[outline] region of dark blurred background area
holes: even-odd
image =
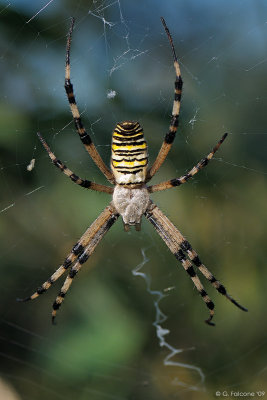
[[[266,214],[267,83],[267,4],[264,0],[220,1],[175,0],[134,2],[127,0],[108,0],[51,1],[0,1],[0,194],[1,268],[0,296],[0,400],[66,399],[89,400],[109,399],[128,400],[211,399],[233,392],[252,393],[262,398],[267,389],[266,380],[266,281]],[[85,151],[76,133],[64,89],[64,74],[66,37],[72,15],[76,18],[71,51],[71,79],[84,124],[105,162],[109,165],[111,134],[117,122],[129,119],[138,121],[143,126],[151,160],[155,158],[169,125],[173,98],[174,72],[171,49],[159,18],[163,15],[172,34],[184,81],[180,125],[172,150],[152,183],[181,176],[207,154],[225,132],[230,134],[210,164],[186,185],[152,195],[153,199],[191,243],[204,263],[225,286],[231,295],[250,310],[247,314],[240,311],[222,296],[201,276],[202,282],[215,304],[215,328],[206,325],[207,309],[188,276],[147,221],[143,219],[141,232],[124,233],[121,219],[115,224],[77,276],[58,314],[56,327],[51,325],[51,306],[65,278],[59,281],[45,294],[32,302],[18,303],[15,299],[27,297],[56,270],[79,238],[109,202],[111,196],[83,189],[73,183],[52,165],[36,134],[40,131],[58,158],[79,176],[106,185],[105,180]]]

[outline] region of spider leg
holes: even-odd
[[[156,159],[151,167],[147,173],[146,181],[149,181],[158,170],[166,159],[167,155],[171,148],[175,137],[179,122],[180,106],[181,101],[182,89],[183,82],[181,77],[180,68],[176,54],[172,38],[168,28],[164,19],[161,17],[162,24],[168,37],[169,41],[172,51],[174,63],[175,72],[176,76],[175,83],[174,99],[172,113],[171,121],[168,132],[165,136],[165,138]]]
[[[173,187],[180,186],[180,185],[185,183],[192,177],[196,174],[203,168],[207,165],[221,145],[227,136],[229,134],[225,133],[217,144],[208,155],[196,164],[189,172],[182,176],[178,178],[173,179],[154,185],[148,187],[149,192],[151,193],[168,189]]]
[[[72,283],[74,278],[80,270],[82,266],[88,259],[90,257],[101,240],[118,218],[119,214],[113,208],[113,212],[110,211],[106,218],[102,221],[96,220],[91,227],[95,224],[95,226],[91,233],[90,239],[83,248],[79,255],[77,260],[71,268],[67,277],[57,297],[53,304],[52,317],[52,323],[54,323],[57,311],[61,306],[66,294],[70,287]],[[108,207],[111,208],[111,206]]]
[[[207,294],[201,282],[196,274],[192,263],[196,266],[201,273],[205,276],[218,292],[222,294],[243,311],[247,311],[247,309],[242,306],[233,299],[227,292],[225,288],[211,273],[201,262],[196,252],[194,251],[189,243],[180,232],[160,210],[156,205],[151,202],[145,214],[146,218],[150,221],[160,236],[174,255],[182,264],[185,270],[186,270],[204,301],[209,310],[210,314],[209,318],[205,321],[210,325],[214,325],[211,323],[214,313],[214,304]],[[185,258],[185,252],[192,262]]]
[[[89,135],[86,131],[83,125],[80,114],[76,102],[73,89],[73,86],[70,79],[70,54],[71,40],[74,24],[74,18],[72,18],[67,40],[66,53],[65,81],[65,90],[67,95],[75,125],[78,134],[87,151],[95,163],[108,180],[112,183],[114,183],[114,178],[113,174],[106,165],[102,159],[91,139]]]
[[[85,248],[92,239],[93,239],[97,232],[98,227],[102,227],[108,221],[116,216],[113,206],[109,205],[100,215],[86,231],[79,240],[74,246],[62,265],[51,275],[49,279],[42,284],[32,295],[23,299],[16,299],[19,301],[25,301],[32,300],[36,298],[41,294],[47,291],[56,280],[63,275],[66,271],[83,253]]]
[[[181,236],[179,237],[181,247],[187,254],[190,259],[193,263],[204,276],[219,293],[223,295],[235,305],[239,308],[244,311],[248,311],[249,310],[241,305],[227,293],[226,289],[215,277],[201,261],[197,253],[192,247],[188,241],[182,236],[180,232],[179,232]]]
[[[75,252],[75,245],[67,257],[62,265],[49,277],[47,281],[46,281],[39,287],[36,290],[31,296],[24,298],[17,298],[17,301],[23,302],[31,300],[33,300],[38,297],[49,289],[53,283],[65,273],[65,272],[75,260],[78,256]],[[82,239],[81,237],[80,242]]]
[[[56,157],[44,139],[39,132],[37,134],[41,142],[48,154],[54,165],[57,167],[67,176],[75,183],[83,187],[84,188],[111,194],[113,193],[113,188],[108,186],[103,185],[87,180],[82,179],[80,178],[75,174],[65,165],[58,159]]]

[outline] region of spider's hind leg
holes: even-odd
[[[174,46],[172,37],[166,24],[165,20],[161,16],[161,20],[170,44],[171,49],[172,53],[175,72],[174,95],[173,105],[171,119],[168,132],[166,134],[161,147],[157,156],[154,162],[151,167],[147,172],[146,181],[147,182],[152,178],[161,166],[165,160],[172,146],[173,142],[175,138],[179,123],[180,108],[183,82],[181,75],[179,63],[177,57]]]
[[[84,128],[79,110],[75,98],[73,86],[71,82],[70,75],[70,54],[71,42],[72,34],[74,26],[74,18],[72,18],[70,27],[67,39],[66,54],[65,77],[65,89],[70,107],[76,129],[81,141],[94,162],[105,176],[111,183],[114,183],[114,178],[113,174],[110,170],[106,165],[97,150],[91,138]]]

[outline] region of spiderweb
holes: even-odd
[[[0,187],[1,267],[0,399],[103,399],[204,399],[218,397],[266,397],[266,275],[265,260],[266,234],[266,126],[267,4],[259,1],[220,2],[188,0],[131,2],[126,0],[32,1],[28,0],[0,1],[1,31],[0,57],[2,78],[0,95],[1,131]],[[180,188],[153,195],[153,199],[188,239],[209,269],[225,284],[230,294],[250,309],[247,315],[236,309],[201,278],[216,307],[215,328],[206,327],[207,310],[186,274],[147,221],[143,221],[141,232],[124,233],[121,222],[117,222],[78,275],[59,313],[57,327],[51,326],[49,313],[62,281],[34,302],[21,304],[14,299],[28,296],[57,268],[77,240],[108,203],[108,196],[83,190],[70,182],[53,167],[36,137],[36,132],[40,131],[58,157],[80,176],[101,183],[106,183],[84,150],[76,135],[63,87],[66,35],[72,15],[76,19],[71,52],[71,76],[80,111],[85,125],[104,160],[109,164],[111,132],[117,122],[129,119],[138,120],[144,128],[151,161],[155,158],[169,123],[173,97],[174,73],[169,45],[159,18],[164,16],[174,39],[184,82],[180,128],[173,149],[152,183],[180,176],[202,158],[227,130],[229,136],[211,163],[190,182]]]

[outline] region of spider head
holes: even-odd
[[[147,188],[145,185],[141,185],[138,187],[133,188],[127,187],[120,185],[116,185],[114,189],[113,196],[113,204],[118,213],[122,216],[125,231],[129,231],[130,226],[135,226],[136,231],[141,229],[141,220],[143,215],[147,209],[150,200],[149,197],[149,193]]]

